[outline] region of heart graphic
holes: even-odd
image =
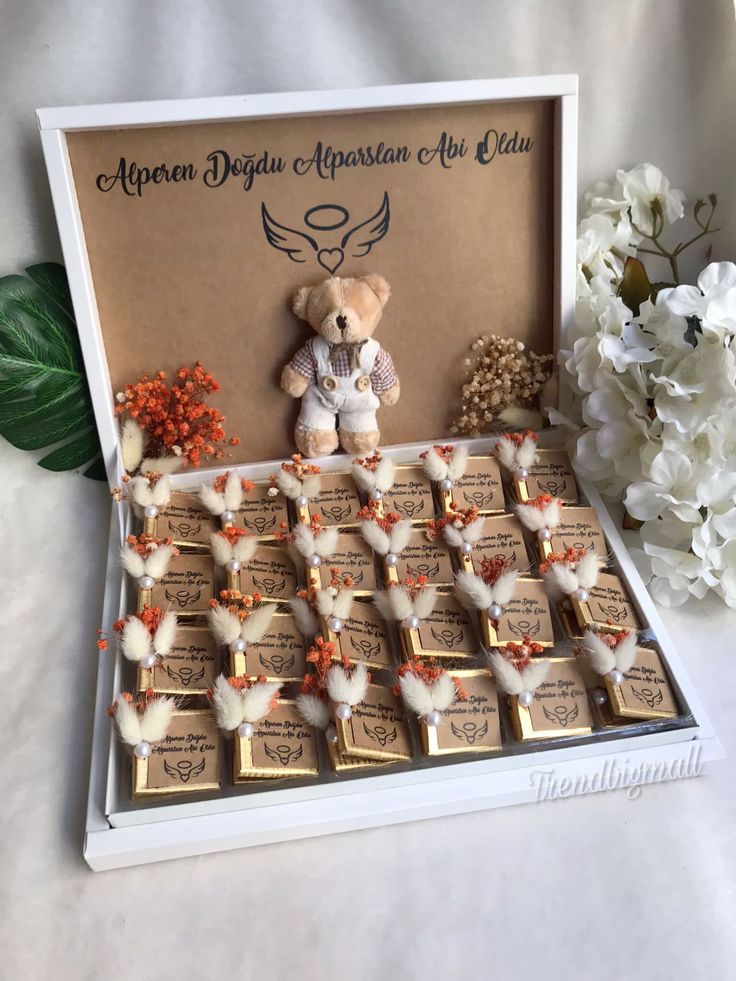
[[[334,274],[341,265],[344,259],[344,251],[340,248],[333,248],[331,249],[320,249],[317,255],[317,259],[320,265],[331,274]]]

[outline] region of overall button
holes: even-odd
[[[363,375],[358,378],[355,383],[358,390],[362,392],[368,391],[371,387],[371,380],[369,375]]]
[[[330,392],[337,390],[338,383],[337,378],[333,376],[324,376],[321,381],[321,385],[324,390]]]

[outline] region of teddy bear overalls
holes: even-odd
[[[315,337],[312,342],[312,351],[316,364],[317,383],[310,384],[302,397],[298,425],[308,429],[325,431],[335,429],[335,417],[338,416],[339,428],[349,432],[363,433],[377,431],[376,411],[381,402],[373,390],[370,376],[380,348],[378,341],[370,338],[362,344],[358,352],[357,364],[348,376],[336,375],[330,357],[331,346],[323,337]]]

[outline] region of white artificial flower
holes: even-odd
[[[637,166],[627,172],[620,169],[617,173],[617,180],[621,187],[624,200],[628,202],[633,226],[644,235],[651,235],[654,230],[653,206],[657,203],[666,224],[670,224],[684,215],[684,192],[670,188],[670,182],[656,166],[646,163]]]
[[[695,520],[698,516],[698,506],[697,493],[698,473],[689,458],[683,453],[679,453],[670,449],[662,449],[653,460],[648,470],[648,480],[639,480],[630,484],[625,494],[624,503],[629,514],[638,520],[645,521],[659,517],[665,510],[684,520]]]
[[[729,262],[716,262],[708,265],[698,277],[697,286],[685,285],[661,291],[662,300],[672,312],[683,317],[698,316],[703,332],[711,331],[721,338],[726,331],[732,333],[736,332],[736,264]]]
[[[667,519],[647,522],[640,528],[644,552],[649,559],[651,572],[648,584],[654,599],[662,605],[670,608],[679,606],[692,596],[702,598],[708,590],[703,574],[705,570],[702,559],[689,551],[693,534],[699,523],[682,521],[670,515]]]
[[[716,591],[730,608],[736,609],[736,538],[731,538],[718,549],[717,557],[720,573]]]
[[[621,220],[616,224],[607,214],[594,214],[580,222],[578,231],[577,250],[577,263],[587,281],[597,275],[609,281],[614,278],[620,278],[623,273],[624,262],[621,256],[632,255],[635,250],[630,244],[631,236],[631,227],[627,220]]]

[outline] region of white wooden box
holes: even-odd
[[[121,658],[112,648],[100,657],[84,857],[93,869],[99,870],[263,843],[407,821],[536,800],[556,793],[569,795],[686,775],[723,753],[659,617],[595,489],[582,485],[585,497],[597,508],[618,569],[626,580],[638,613],[658,642],[689,715],[676,727],[643,729],[635,736],[605,732],[573,744],[548,748],[511,745],[501,755],[469,762],[432,764],[368,777],[328,777],[321,782],[271,789],[226,786],[216,798],[183,803],[128,801],[122,776],[124,755],[112,736],[106,709],[121,689]],[[82,215],[68,147],[69,134],[87,130],[102,131],[246,120],[318,117],[413,108],[456,107],[550,100],[554,108],[553,158],[550,179],[553,201],[552,291],[549,300],[549,319],[557,351],[573,317],[574,299],[576,202],[576,76],[554,76],[541,78],[443,83],[317,93],[304,93],[40,110],[38,116],[49,177],[108,477],[114,485],[120,473],[112,384]],[[125,505],[112,505],[103,623],[104,629],[131,607],[117,557],[130,518]],[[386,448],[397,461],[414,460],[430,439]],[[279,460],[239,465],[238,471],[252,479],[267,478]],[[201,481],[209,472],[177,475],[173,482],[182,487]],[[345,468],[345,459],[338,456],[317,462],[326,470]],[[490,447],[490,440],[477,440],[472,448],[483,451]],[[193,360],[185,351],[179,361]]]

